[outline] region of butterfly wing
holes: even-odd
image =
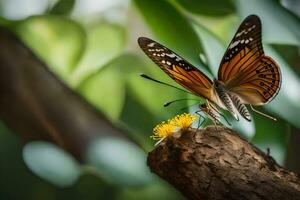
[[[196,95],[201,96],[209,100],[213,101],[213,83],[208,77],[195,67],[182,58],[172,51],[164,46],[148,38],[144,37],[140,37],[138,40],[139,45],[146,55],[153,61],[166,73],[173,79],[182,86],[190,91]]]
[[[238,95],[241,99],[243,104],[261,105],[269,102],[276,96],[279,91],[281,83],[281,75],[279,67],[273,59],[264,55],[261,38],[261,23],[259,18],[254,15],[250,15],[243,21],[233,39],[229,45],[221,62],[218,74],[218,80],[223,82],[226,86],[228,90]]]

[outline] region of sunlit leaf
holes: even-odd
[[[17,33],[34,52],[44,61],[48,64],[51,69],[55,72],[62,78],[67,81],[70,72],[76,65],[81,56],[85,41],[85,34],[81,27],[75,22],[69,19],[56,16],[39,16],[31,17],[22,21],[18,22],[14,27]]]
[[[123,111],[120,120],[123,122],[133,135],[135,135],[136,140],[140,141],[141,145],[146,149],[149,150],[153,149],[153,147],[154,141],[149,136],[153,134],[152,133],[154,126],[162,120],[166,120],[167,118],[164,119],[164,117],[157,115],[150,111],[149,107],[146,107],[140,99],[136,98],[136,97],[131,91],[131,90],[126,91],[126,96]],[[141,112],[132,112],[133,110],[139,111]],[[168,113],[164,113],[165,115]]]
[[[175,0],[188,11],[197,14],[204,15],[217,16],[221,16],[231,14],[235,11],[234,6],[232,2],[233,1],[227,0]]]
[[[91,103],[97,108],[104,112],[107,116],[111,118],[116,120],[119,116],[122,110],[125,96],[125,87],[124,82],[123,75],[119,69],[118,63],[112,62],[96,73],[92,75],[82,82],[78,87],[79,92]]]
[[[122,185],[133,186],[143,185],[148,183],[152,180],[152,176],[146,164],[146,158],[145,154],[141,149],[136,146],[118,138],[112,137],[107,137],[105,138],[101,138],[93,142],[88,149],[86,157],[87,163],[95,167],[97,170],[100,176],[110,182]]]
[[[87,77],[92,74],[98,71],[102,67],[107,64],[113,59],[117,57],[121,53],[125,46],[125,33],[123,28],[119,26],[105,23],[101,23],[91,28],[87,31],[87,45],[82,59],[79,64],[76,68],[71,77],[72,85],[76,86]]]
[[[26,164],[36,175],[43,179],[48,181],[57,186],[62,187],[68,187],[74,184],[78,179],[80,175],[80,168],[78,164],[71,155],[67,153],[58,147],[50,143],[41,141],[34,141],[36,142],[31,142],[26,145],[23,150],[23,157]]]

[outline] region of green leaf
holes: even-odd
[[[124,104],[124,108],[121,116],[120,119],[126,126],[134,136],[136,141],[137,140],[141,142],[139,143],[146,149],[150,151],[152,149],[155,142],[151,139],[150,140],[150,135],[152,135],[152,133],[154,126],[160,122],[160,121],[168,119],[154,114],[150,111],[148,107],[144,106],[142,101],[141,101],[132,93],[130,89],[127,89],[125,102]],[[138,111],[142,111],[140,112],[132,112],[133,110]],[[164,114],[165,115],[167,114],[167,110]]]
[[[260,17],[262,21],[263,37],[264,42],[277,44],[281,44],[300,45],[300,23],[298,19],[284,8],[277,2],[272,0],[253,0],[250,4],[248,1],[240,0],[235,1],[239,16],[243,17],[242,19],[250,14],[256,14]]]
[[[50,143],[41,141],[35,141],[27,144],[26,145],[23,150],[23,157],[26,164],[29,168],[33,172],[42,179],[46,180],[59,187],[68,187],[74,184],[78,179],[80,175],[80,167],[74,158],[69,154],[64,151],[58,147]]]
[[[152,181],[152,176],[146,164],[146,156],[144,152],[139,148],[133,144],[115,137],[108,137],[102,138],[93,142],[89,147],[87,151],[86,159],[87,163],[96,168],[99,175],[108,181],[116,184],[128,186],[140,186],[148,183]]]
[[[217,76],[220,63],[225,51],[226,50],[224,46],[221,42],[220,39],[215,36],[215,34],[210,31],[200,24],[193,24],[193,26],[201,41],[204,48],[203,56],[204,56],[206,61],[205,62],[213,73],[214,77],[216,77]]]
[[[51,69],[55,72],[63,79],[68,82],[68,77],[71,70],[75,67],[79,60],[82,54],[82,50],[84,49],[85,38],[85,34],[82,28],[75,22],[69,19],[64,18],[56,16],[45,15],[43,16],[37,16],[28,18],[19,22],[15,24],[14,28],[17,33],[34,52],[44,61],[48,64]]]
[[[82,59],[76,69],[72,74],[72,85],[75,86],[77,85],[86,78],[92,74],[96,72],[102,67],[107,64],[115,58],[120,55],[123,50],[125,46],[125,30],[120,26],[110,24],[106,23],[101,23],[103,24],[98,24],[87,30],[87,38],[86,51],[85,51]]]
[[[147,187],[129,188],[122,188],[122,189],[119,194],[117,199],[120,200],[138,199],[149,200],[165,199],[165,200],[169,199],[170,200],[183,200],[185,199],[179,191],[177,190],[169,184],[168,184],[162,180],[157,180],[150,185],[146,186]]]
[[[231,0],[176,0],[177,4],[178,3],[184,8],[188,11],[192,13],[203,15],[216,16],[220,16],[232,14],[235,11],[234,6]]]
[[[115,60],[94,74],[89,77],[78,86],[78,91],[93,105],[97,108],[104,112],[109,118],[114,120],[118,119],[120,115],[122,110],[125,97],[125,91],[123,75],[119,70],[120,64]]]
[[[75,0],[59,0],[51,9],[49,13],[59,15],[69,15],[73,9],[75,2]]]
[[[165,45],[196,66],[204,70],[204,68],[198,56],[202,51],[201,44],[196,34],[191,26],[182,15],[179,11],[174,8],[168,1],[164,0],[134,0],[135,4],[140,11],[144,18],[155,35],[159,40],[159,42]]]
[[[300,74],[300,67],[298,67],[300,63],[300,48],[296,46],[286,45],[272,45],[272,47],[293,69],[296,73],[299,78]]]

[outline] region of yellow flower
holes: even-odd
[[[193,122],[198,118],[196,117],[198,116],[187,113],[183,113],[183,114],[175,116],[172,120],[171,118],[170,124],[171,124],[180,128],[183,130],[185,130],[190,127]]]
[[[163,122],[157,125],[153,130],[153,136],[150,137],[155,140],[160,140],[165,138],[171,135],[176,131],[176,127],[173,125],[169,123],[169,121],[167,122]]]
[[[172,135],[177,131],[180,129],[185,130],[190,127],[191,124],[196,120],[197,116],[192,114],[184,113],[185,114],[178,115],[171,119],[166,122],[163,122],[157,125],[153,130],[153,134],[151,137],[152,139],[157,140],[161,141],[165,138]]]
[[[155,140],[160,140],[154,145],[156,146],[157,145],[167,137],[171,136],[174,133],[180,129],[184,130],[188,129],[195,120],[196,120],[197,116],[191,114],[185,113],[183,114],[175,116],[173,119],[166,121],[168,122],[163,122],[157,125],[156,126],[153,130],[153,135],[150,137]]]

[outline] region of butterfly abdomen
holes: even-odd
[[[238,116],[235,111],[236,111],[235,106],[227,90],[222,83],[216,80],[214,80],[214,88],[216,92],[216,96],[219,98],[216,103],[221,107],[226,109],[234,116],[236,120],[239,120]]]
[[[251,121],[251,116],[246,106],[243,104],[238,96],[233,94],[230,94],[230,98],[231,98],[234,105],[236,109],[246,120]]]

